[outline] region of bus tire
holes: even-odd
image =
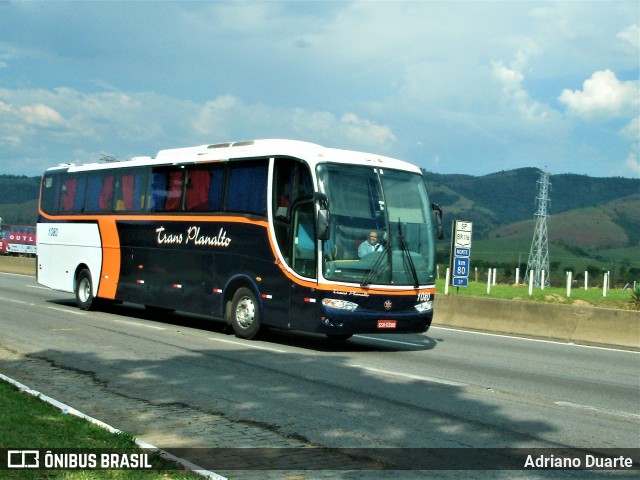
[[[88,269],[81,270],[76,279],[75,291],[76,297],[76,302],[79,308],[83,310],[92,310],[96,308],[98,303],[93,294],[93,285],[91,273]]]
[[[230,318],[230,322],[236,336],[245,339],[254,339],[262,332],[262,322],[260,308],[256,297],[252,290],[245,287],[240,287],[234,294],[231,307]]]

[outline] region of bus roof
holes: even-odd
[[[192,164],[225,161],[236,159],[275,156],[285,156],[298,158],[307,161],[313,170],[318,163],[331,162],[356,165],[364,165],[408,171],[420,173],[420,169],[413,164],[393,158],[376,154],[325,147],[313,143],[294,140],[271,139],[235,142],[180,148],[160,150],[155,157],[134,157],[126,161],[103,163],[92,163],[80,165],[65,164],[50,168],[46,172],[54,173],[57,169],[73,172],[155,165]]]

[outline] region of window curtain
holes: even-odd
[[[263,215],[266,213],[266,186],[267,170],[266,165],[253,165],[249,166],[235,166],[230,169],[229,174],[228,188],[226,193],[225,210],[237,212],[242,212]]]
[[[208,203],[208,198],[211,179],[210,172],[207,170],[194,170],[189,173],[189,180],[186,188],[185,199],[185,208],[189,211],[201,211],[206,210]]]

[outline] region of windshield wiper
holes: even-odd
[[[389,250],[391,243],[389,242],[382,247],[384,248],[377,250],[381,253],[373,264],[367,271],[360,285],[364,288],[370,284],[374,277],[378,275],[381,269],[382,264],[386,256],[386,252]]]
[[[419,288],[419,281],[418,277],[412,257],[402,231],[402,224],[400,218],[398,220],[398,229],[400,248],[403,254],[406,259],[411,273],[414,280],[414,288]]]

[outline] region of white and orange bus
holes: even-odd
[[[37,279],[41,285],[75,294],[78,307],[88,310],[105,301],[134,302],[152,309],[177,310],[206,315],[230,324],[238,337],[253,338],[267,327],[321,333],[335,339],[345,339],[356,333],[398,333],[423,332],[429,328],[433,313],[436,231],[441,228],[441,210],[430,204],[419,167],[398,160],[371,154],[322,147],[314,144],[289,140],[257,140],[159,151],[155,158],[138,157],[122,162],[76,166],[67,164],[47,169],[42,179],[37,237]],[[371,238],[369,254],[358,253],[360,245]]]

